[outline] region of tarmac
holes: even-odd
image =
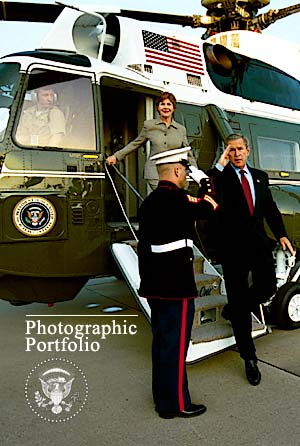
[[[246,380],[243,363],[235,347],[192,365],[188,366],[189,387],[193,402],[206,404],[207,412],[198,417],[187,419],[176,418],[169,420],[160,419],[154,410],[151,393],[151,330],[148,322],[130,293],[126,283],[113,277],[91,279],[74,300],[56,304],[52,308],[40,303],[16,307],[5,301],[0,301],[1,365],[1,397],[0,446],[48,446],[52,445],[93,446],[132,446],[180,446],[253,446],[295,446],[300,444],[300,330],[285,331],[273,328],[271,333],[255,340],[262,375],[260,386],[252,387]],[[64,394],[51,390],[49,382],[48,392],[41,386],[42,380],[57,372],[73,377],[72,386]],[[84,335],[81,342],[71,331],[81,326],[90,333]],[[121,311],[110,313],[102,312],[106,307],[121,307]],[[95,308],[87,308],[86,304],[96,304]]]

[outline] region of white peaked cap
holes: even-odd
[[[154,161],[156,165],[172,163],[179,163],[183,161],[187,161],[188,155],[188,153],[191,149],[191,147],[183,147],[185,148],[174,149],[158,153],[149,158]]]

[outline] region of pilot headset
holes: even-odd
[[[37,90],[32,90],[31,92],[31,96],[32,102],[37,103],[38,101],[38,90],[41,89],[45,89],[45,90],[49,89],[54,90],[50,87],[48,88],[46,87],[43,87],[39,88],[35,89]],[[56,104],[58,102],[58,98],[57,93],[54,92],[53,99],[53,103]]]

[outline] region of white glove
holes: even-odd
[[[203,171],[198,169],[195,167],[190,165],[189,168],[189,177],[191,177],[196,183],[200,184],[200,181],[204,178],[208,178],[208,177]]]

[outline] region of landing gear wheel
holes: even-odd
[[[273,317],[274,321],[278,326],[279,328],[288,329],[294,329],[300,327],[300,283],[288,282],[281,287],[280,287],[275,296],[271,306],[271,310]]]
[[[298,260],[292,268],[289,275],[289,280],[293,280],[292,279],[298,270],[299,270],[300,266],[300,260],[299,262]]]

